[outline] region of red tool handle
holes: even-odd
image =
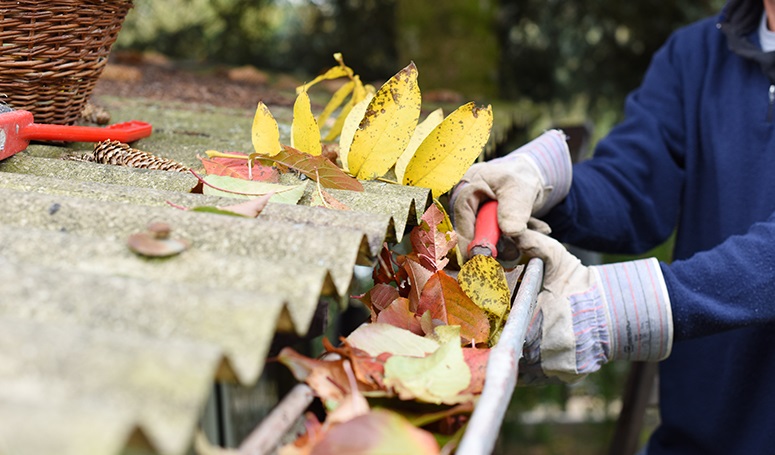
[[[469,243],[468,250],[469,257],[479,254],[484,254],[494,258],[497,257],[497,243],[500,238],[501,234],[497,216],[498,204],[496,200],[490,200],[481,205],[478,210],[475,225],[475,231],[473,240]]]
[[[98,142],[106,140],[113,140],[123,142],[132,142],[149,136],[152,131],[152,125],[148,123],[139,121],[130,121],[103,127],[72,126],[48,124],[39,124],[33,123],[23,126],[19,134],[27,140],[43,140],[77,142]]]

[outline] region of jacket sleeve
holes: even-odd
[[[698,337],[731,329],[772,324],[775,320],[775,306],[772,301],[775,294],[775,212],[767,220],[753,225],[745,234],[730,237],[716,247],[696,254],[685,260],[676,261],[669,265],[661,264],[663,274],[672,306],[676,340]]]
[[[552,226],[553,235],[561,241],[600,252],[623,253],[642,253],[662,243],[672,232],[676,224],[684,175],[683,163],[684,125],[684,86],[680,66],[681,58],[672,37],[655,55],[640,87],[626,98],[625,117],[597,146],[593,157],[574,166],[572,183],[568,196],[543,218]]]

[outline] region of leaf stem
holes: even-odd
[[[322,203],[325,208],[331,208],[330,204],[326,201],[326,199],[323,194],[322,190],[322,186],[320,183],[319,173],[317,168],[315,168],[316,179],[316,187],[319,195],[321,199]]]
[[[249,160],[249,156],[245,155],[232,154],[224,153],[213,150],[208,150],[204,153],[210,158],[225,158],[236,159]]]

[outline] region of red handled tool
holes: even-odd
[[[478,210],[475,225],[475,231],[473,240],[469,243],[468,250],[468,256],[471,257],[475,255],[486,255],[494,258],[497,257],[497,243],[501,236],[501,232],[497,219],[498,203],[494,200],[490,200],[481,205]]]
[[[115,124],[105,127],[65,126],[66,125],[38,124],[34,123],[33,115],[30,111],[17,110],[0,113],[0,160],[7,158],[27,148],[31,140],[79,142],[98,142],[106,140],[113,140],[128,143],[147,137],[152,133],[152,127],[149,123],[138,121],[132,121]]]

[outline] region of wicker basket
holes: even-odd
[[[14,108],[31,111],[37,123],[71,124],[78,119],[106,63],[111,48],[117,37],[126,14],[133,5],[132,0],[29,0],[25,1],[0,1],[0,100]]]

